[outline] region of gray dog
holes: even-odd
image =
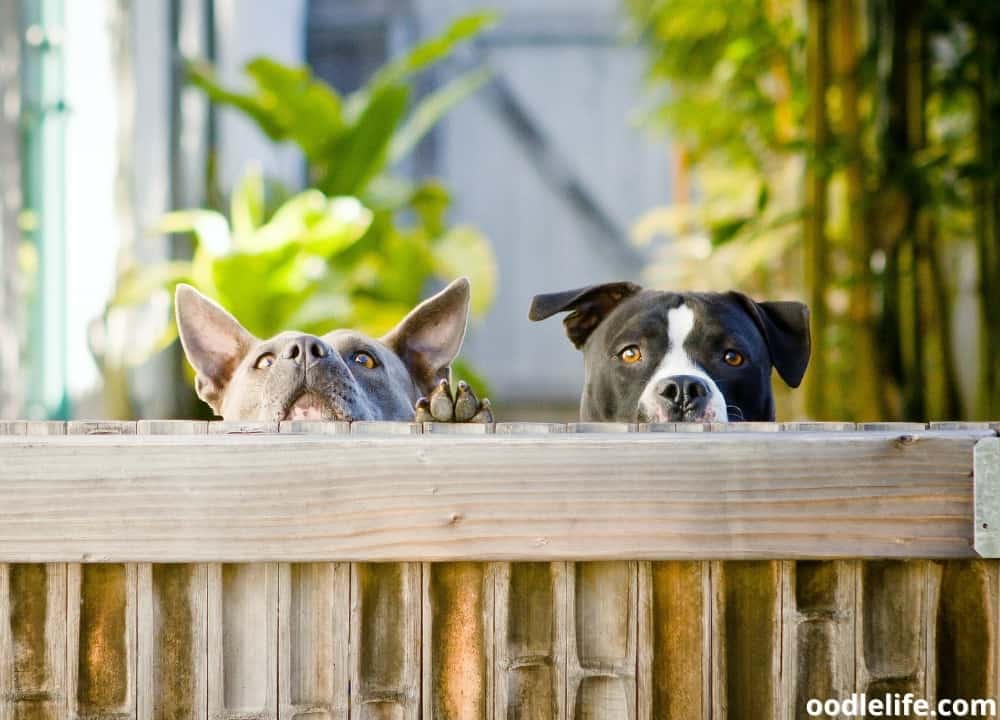
[[[226,310],[188,285],[177,286],[175,307],[179,333],[186,356],[196,372],[196,389],[199,396],[223,419],[276,421],[288,419],[492,422],[489,400],[480,401],[463,381],[453,397],[450,386],[450,366],[460,350],[467,326],[470,298],[469,281],[462,277],[412,310],[390,333],[376,340],[354,330],[338,329],[319,337],[289,330],[264,341],[254,337]]]

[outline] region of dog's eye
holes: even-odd
[[[257,361],[254,366],[257,369],[263,369],[271,367],[275,361],[275,356],[270,353],[266,353],[260,357]]]
[[[638,346],[630,345],[619,352],[618,356],[621,361],[627,364],[633,364],[639,362],[642,358],[642,353]]]
[[[733,367],[737,367],[742,366],[745,362],[745,357],[737,351],[733,350],[729,350],[724,353],[723,359],[726,364]]]
[[[366,368],[367,369],[374,369],[378,364],[374,357],[370,354],[365,352],[356,352],[353,357],[353,362]]]

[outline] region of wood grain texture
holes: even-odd
[[[207,716],[207,669],[208,569],[206,565],[192,564],[143,564],[138,565],[137,690],[137,712],[139,720],[204,720]],[[139,420],[134,431],[139,435],[206,435],[208,423],[204,421],[172,420]]]
[[[426,563],[423,569],[423,718],[438,720],[487,720],[492,718],[493,700],[492,680],[494,597],[494,567],[486,563],[459,562],[455,563]]]
[[[970,700],[976,698],[995,698],[997,694],[997,659],[998,583],[1000,579],[1000,566],[996,561],[976,560],[937,562],[937,579],[934,607],[936,611],[930,620],[933,624],[933,643],[931,649],[934,659],[930,683],[932,697]]]
[[[208,570],[206,565],[188,564],[139,564],[138,569],[138,720],[204,720],[207,716],[207,610]]]
[[[928,606],[929,562],[886,560],[861,563],[856,592],[856,687],[870,696],[882,696],[888,693],[913,693],[919,697],[927,697],[928,635],[928,621],[935,616]]]
[[[350,566],[346,563],[281,563],[279,567],[279,648],[278,677],[279,717],[283,720],[347,720],[349,712],[350,661],[349,646],[350,611]]]
[[[298,435],[0,438],[0,561],[277,561],[708,559],[893,557],[959,558],[972,556],[972,448],[982,431],[923,433],[607,433],[525,436],[353,437]]]
[[[136,631],[137,565],[112,563],[108,564],[69,564],[67,575],[67,689],[69,717],[90,720],[120,720],[137,717],[136,688]]]
[[[854,561],[801,561],[782,563],[783,644],[781,696],[783,705],[779,717],[786,719],[807,718],[806,703],[813,698],[847,698],[855,689],[855,610],[858,563]]]
[[[0,564],[0,720],[60,720],[68,715],[66,688],[66,592],[67,570],[65,564]]]
[[[421,594],[422,584],[420,563],[360,563],[352,565],[351,672],[351,705],[350,716],[352,720],[418,720],[421,712]]]
[[[714,563],[712,567],[712,629],[713,649],[712,692],[713,718],[769,718],[778,716],[781,704],[782,561],[743,561],[724,563]]]
[[[278,594],[278,567],[276,563],[250,563],[246,564],[211,564],[207,566],[208,608],[208,716],[210,720],[274,720],[277,716]]]
[[[565,563],[518,562],[497,564],[494,654],[495,718],[535,720],[566,720],[567,600],[567,568]]]
[[[634,719],[636,715],[637,622],[638,606],[638,573],[637,562],[573,562],[567,565],[567,628],[566,717],[599,720]]]
[[[710,687],[712,660],[711,629],[711,563],[703,561],[639,562],[639,601],[637,714],[639,718],[655,718],[665,720],[708,720],[711,716],[711,694]]]

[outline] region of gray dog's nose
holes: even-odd
[[[325,358],[328,354],[328,348],[322,340],[314,336],[302,335],[289,342],[282,351],[280,357],[286,360],[291,360],[297,364],[304,360],[307,366],[311,366],[317,361]]]
[[[706,402],[710,392],[708,385],[701,379],[695,376],[679,375],[665,378],[659,382],[655,391],[671,405],[680,408]]]

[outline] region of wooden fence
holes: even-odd
[[[137,423],[0,423],[0,711],[0,720],[51,718],[373,719],[458,718],[589,719],[805,718],[806,699],[907,691],[926,698],[997,697],[1000,566],[974,551],[993,542],[988,487],[974,509],[973,448],[1000,479],[1000,443],[990,425],[776,425],[646,427],[571,425],[419,426],[408,424],[243,424],[148,421]]]

